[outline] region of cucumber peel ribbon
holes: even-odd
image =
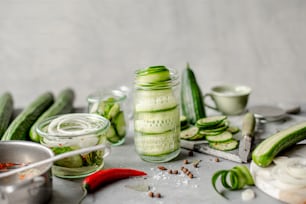
[[[231,169],[227,170],[220,170],[214,173],[212,177],[212,183],[213,187],[217,193],[225,198],[227,197],[221,193],[217,188],[217,182],[220,176],[221,182],[221,183],[225,189],[233,191],[234,190],[238,190],[242,189],[247,185],[252,186],[250,185],[254,185],[254,181],[251,174],[249,170],[246,166],[242,165],[238,165],[240,166],[236,166]]]

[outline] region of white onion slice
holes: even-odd
[[[290,186],[301,187],[302,187],[306,186],[306,158],[294,157],[292,158],[285,159],[281,160],[282,159],[278,160],[277,164],[273,167],[271,175],[277,180],[286,184],[290,184]]]
[[[275,157],[273,160],[273,163],[277,165],[283,163],[285,159],[286,160],[290,157],[286,156],[277,156],[279,157]]]
[[[287,170],[290,175],[292,175],[297,178],[306,179],[306,159],[300,158],[294,158],[287,162]]]
[[[75,114],[73,115],[64,115],[52,120],[48,127],[48,133],[53,134],[59,134],[63,136],[68,136],[72,134],[75,135],[79,135],[86,134],[93,131],[98,130],[99,127],[95,123],[94,121],[90,121],[90,118],[86,118],[86,117]]]

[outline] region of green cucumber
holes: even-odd
[[[40,137],[36,132],[36,126],[43,120],[49,117],[61,114],[69,113],[72,112],[73,108],[73,103],[75,96],[74,92],[72,89],[68,88],[61,91],[55,101],[35,122],[32,126],[29,133],[30,137],[31,140],[35,142],[40,142]]]
[[[209,136],[215,136],[220,134],[224,132],[225,131],[216,131],[204,130],[200,130],[200,132],[198,132],[202,135]]]
[[[232,139],[233,137],[233,136],[230,132],[224,131],[226,132],[223,132],[220,134],[212,136],[206,136],[206,140],[210,142],[224,142]]]
[[[24,140],[28,139],[30,129],[35,122],[41,115],[44,111],[45,111],[52,105],[54,101],[54,97],[52,93],[51,92],[47,92],[43,94],[42,94],[38,97],[28,106],[13,120],[4,134],[1,140]]]
[[[297,124],[270,136],[259,144],[252,153],[252,159],[258,166],[265,167],[269,166],[273,160],[276,155],[280,152],[284,150],[305,139],[306,139],[306,122],[302,122],[302,123]]]
[[[199,128],[195,126],[192,126],[186,129],[181,131],[180,134],[180,138],[183,139],[189,139],[197,135],[198,133],[199,135]]]
[[[221,123],[227,119],[227,116],[222,115],[220,116],[213,116],[202,118],[196,121],[196,125],[202,128],[208,128],[213,127]]]
[[[179,113],[178,106],[174,108],[169,110],[165,110],[153,112],[139,112],[135,114],[134,126],[136,131],[146,133],[159,133],[166,132],[173,129],[178,123],[179,126]]]
[[[124,112],[122,111],[121,110],[113,120],[113,123],[116,131],[120,139],[126,135],[126,120],[125,122]]]
[[[221,123],[219,127],[219,125],[215,127],[214,127],[211,129],[203,129],[200,127],[199,127],[202,131],[211,132],[222,132],[226,130],[227,128],[228,130],[228,123],[223,123],[222,125]]]
[[[168,69],[164,66],[152,66],[145,69],[138,70],[136,73],[136,80],[137,84],[145,84],[156,83],[164,81],[170,80],[170,73]]]
[[[230,139],[230,140],[223,142],[209,142],[209,146],[212,148],[223,151],[228,151],[233,150],[237,148],[239,143],[238,141],[234,139]]]
[[[195,124],[198,119],[206,117],[205,106],[203,100],[203,96],[200,88],[198,84],[195,76],[193,72],[189,66],[189,64],[187,64],[187,68],[183,71],[181,83],[181,102],[182,112],[187,118],[189,123],[191,124]]]
[[[233,134],[235,134],[239,132],[240,130],[241,129],[236,126],[229,126],[226,131],[228,131],[232,133]]]
[[[13,115],[14,110],[13,105],[13,98],[11,94],[8,92],[4,92],[0,97],[0,140],[1,138],[8,127],[10,122]]]
[[[187,117],[182,115],[180,117],[180,129],[183,130],[188,129],[186,128],[190,127],[188,121],[187,122]]]
[[[120,107],[119,103],[114,103],[111,107],[109,111],[108,112],[107,116],[106,117],[110,120],[111,120],[117,116],[117,113],[118,115],[120,111]]]
[[[160,90],[137,90],[135,93],[135,98],[141,98],[141,100],[139,100],[135,101],[135,112],[153,111],[166,109],[170,109],[178,105],[172,89],[162,89]]]
[[[135,132],[135,144],[137,152],[142,155],[149,156],[159,156],[170,153],[176,151],[180,148],[180,141],[178,137],[177,136],[177,132],[175,131],[169,131],[167,132],[155,134],[145,134],[137,132]]]
[[[120,141],[121,137],[118,137],[115,129],[114,126],[110,125],[108,132],[106,134],[107,140],[112,143],[114,144]]]

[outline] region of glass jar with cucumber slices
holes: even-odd
[[[108,131],[110,125],[108,120],[101,116],[95,114],[81,113],[71,113],[67,114],[59,115],[47,118],[38,124],[36,130],[41,139],[40,143],[45,146],[50,147],[56,155],[67,152],[90,147],[98,145],[102,145],[101,150],[93,151],[87,153],[74,155],[54,162],[52,169],[53,175],[64,178],[77,178],[84,177],[102,168],[104,164],[104,157],[108,154],[110,149],[107,146],[106,132]]]
[[[110,127],[107,133],[107,140],[114,146],[120,145],[124,143],[128,128],[127,114],[125,114],[126,106],[126,93],[118,89],[108,91],[104,90],[90,94],[88,97],[88,112],[100,115],[106,118],[110,121]]]
[[[151,162],[165,162],[174,159],[180,152],[180,141],[179,137],[180,133],[180,121],[179,98],[179,80],[177,72],[169,69],[164,66],[154,66],[139,70],[137,69],[134,84],[134,140],[137,153],[138,153],[143,160]]]

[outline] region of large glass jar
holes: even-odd
[[[180,132],[179,87],[179,78],[176,70],[170,70],[163,66],[154,66],[136,71],[136,75],[134,83],[134,138],[136,150],[140,157],[144,160],[150,162],[165,162],[174,159],[180,152],[180,140],[179,136]]]

